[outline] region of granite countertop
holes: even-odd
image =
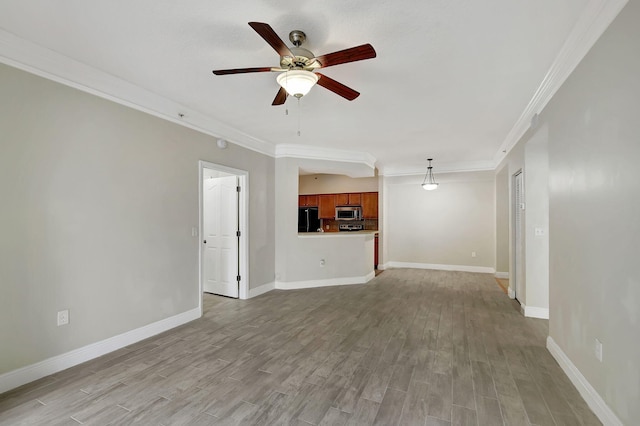
[[[361,236],[377,234],[380,231],[376,230],[362,230],[360,231],[353,231],[331,232],[308,232],[298,233],[298,237],[338,237]]]

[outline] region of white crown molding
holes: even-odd
[[[295,144],[277,144],[274,157],[279,158],[287,157],[333,161],[357,163],[361,163],[375,169],[376,158],[366,152],[335,149],[323,147],[301,145]]]
[[[250,135],[229,125],[112,75],[19,37],[0,29],[0,62],[39,76],[82,91],[206,134],[223,139],[240,146],[276,158],[285,157],[359,163],[375,168],[376,158],[365,152],[344,150],[293,144],[273,144]]]
[[[493,168],[495,169],[522,137],[530,127],[533,116],[540,113],[607,28],[629,0],[591,0],[584,9],[537,90],[493,158]]]
[[[275,145],[259,139],[221,122],[119,78],[21,38],[0,29],[0,62],[114,102],[215,137],[222,138],[245,148],[273,157],[275,153]],[[181,118],[178,114],[185,114]]]
[[[605,426],[622,426],[623,424],[610,407],[606,403],[597,391],[593,387],[565,353],[557,344],[551,336],[547,336],[547,348],[584,399],[587,404],[599,419]]]
[[[26,40],[0,29],[0,62],[155,116],[212,136],[225,139],[242,147],[273,157],[288,157],[362,163],[374,168],[376,159],[368,153],[290,144],[276,145],[248,134],[225,123],[221,122],[133,84]],[[500,147],[492,160],[466,163],[450,163],[446,169],[441,164],[439,173],[448,172],[494,170],[530,127],[532,117],[541,111],[624,6],[628,0],[591,0],[585,8],[536,92]],[[378,174],[386,176],[397,176],[423,174],[425,167],[381,166]]]
[[[434,168],[434,174],[446,173],[465,172],[488,171],[494,171],[495,167],[493,161],[469,161],[467,162],[457,162],[437,164]],[[424,175],[427,169],[426,161],[423,166],[397,166],[399,165],[383,166],[379,167],[379,175],[388,177],[401,176]]]
[[[30,365],[0,375],[0,394],[23,385],[98,357],[187,323],[201,317],[201,308],[199,307],[176,315],[112,337]]]

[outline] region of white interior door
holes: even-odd
[[[515,292],[515,297],[521,304],[525,302],[525,292],[524,255],[524,211],[525,210],[523,173],[521,171],[514,175],[513,184],[514,182],[514,205],[513,203],[514,211],[513,231],[514,239],[514,271],[513,278],[515,282],[513,287]]]
[[[203,291],[230,297],[238,298],[239,293],[238,242],[238,179],[236,175],[220,177],[208,177],[204,179],[203,192],[203,234],[204,238],[203,263]]]

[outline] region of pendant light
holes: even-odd
[[[422,188],[426,190],[433,190],[437,189],[439,184],[435,181],[435,179],[433,175],[431,163],[432,159],[428,159],[428,166],[426,174],[424,180],[422,184]]]

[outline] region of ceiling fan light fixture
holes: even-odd
[[[422,184],[421,185],[424,190],[429,190],[429,191],[437,189],[439,184],[436,182],[433,173],[431,163],[432,159],[428,159],[428,166],[426,174]]]
[[[278,75],[276,79],[278,84],[286,90],[289,95],[299,98],[307,94],[317,82],[319,78],[316,74],[310,71],[302,70],[289,70]]]

